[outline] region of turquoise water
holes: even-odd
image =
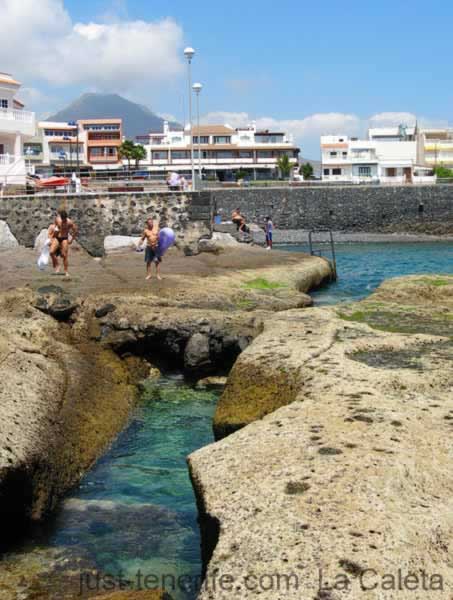
[[[453,243],[449,242],[417,243],[400,243],[338,243],[336,247],[338,280],[327,287],[311,293],[317,305],[328,304],[362,299],[367,296],[386,279],[399,276],[424,273],[436,273],[453,274]],[[308,252],[308,246],[278,246],[283,250],[299,251]],[[322,254],[330,259],[330,248],[326,245],[318,245],[317,249],[322,247]]]
[[[194,599],[196,584],[201,570],[199,533],[195,500],[187,469],[186,458],[192,451],[212,442],[212,420],[218,394],[212,391],[194,389],[186,385],[180,377],[164,378],[156,384],[149,383],[140,406],[135,412],[128,427],[121,433],[111,448],[84,478],[79,488],[66,500],[53,525],[53,531],[47,543],[53,546],[72,547],[75,552],[93,561],[99,569],[115,578],[115,582],[130,581],[137,587],[144,587],[146,575],[151,586],[154,582],[164,583],[174,598]],[[178,584],[176,577],[185,576]]]

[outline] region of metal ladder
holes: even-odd
[[[320,250],[315,251],[314,247],[313,236],[317,233],[329,233],[329,239],[327,243],[330,243],[331,258],[330,262],[332,266],[332,273],[331,280],[336,282],[337,278],[337,272],[336,259],[335,246],[332,231],[330,230],[316,230],[318,231],[311,230],[308,235],[308,239],[310,254],[313,256],[323,256]],[[317,243],[326,243],[321,241],[320,241]]]

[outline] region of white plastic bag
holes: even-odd
[[[50,239],[48,239],[45,243],[42,250],[37,262],[37,265],[40,270],[44,270],[48,265],[49,264],[50,252]]]

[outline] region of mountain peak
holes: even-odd
[[[122,118],[123,122],[123,130],[126,137],[132,139],[139,135],[144,135],[152,130],[157,131],[162,130],[164,119],[153,113],[150,109],[146,107],[131,101],[115,93],[100,93],[86,92],[66,107],[47,119],[49,121],[67,121],[83,119],[118,118]]]

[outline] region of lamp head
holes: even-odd
[[[186,58],[190,61],[193,57],[195,53],[195,50],[191,47],[186,47],[184,50],[184,54]]]
[[[201,92],[203,85],[199,83],[194,83],[192,87],[193,91],[197,94],[199,94]]]

